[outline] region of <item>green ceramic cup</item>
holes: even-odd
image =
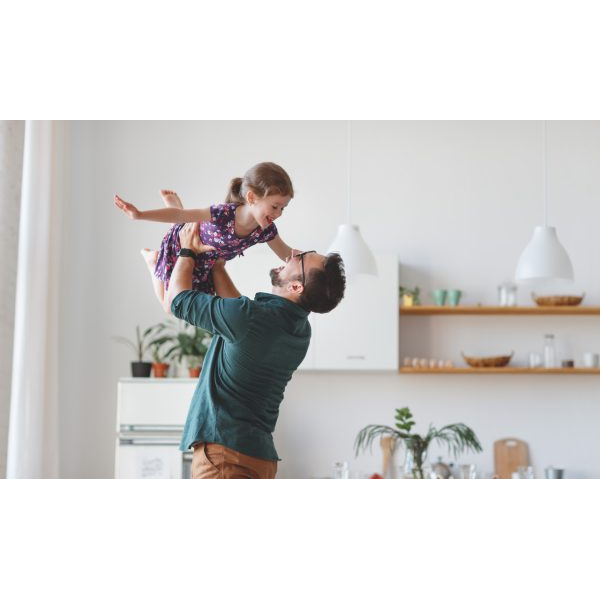
[[[462,293],[460,290],[454,289],[450,289],[452,290],[448,290],[447,294],[448,304],[452,306],[458,306],[459,303],[461,298]]]
[[[447,290],[443,289],[436,289],[432,291],[432,295],[434,302],[437,306],[443,306],[445,303],[447,294]]]

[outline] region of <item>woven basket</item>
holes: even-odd
[[[532,297],[538,306],[575,306],[581,304],[584,297],[584,295],[579,296],[565,295],[539,296],[532,294]]]
[[[479,367],[503,367],[507,365],[510,361],[514,353],[512,351],[510,355],[495,356],[487,357],[473,357],[467,356],[461,352],[462,355],[465,361],[472,367],[478,368]]]

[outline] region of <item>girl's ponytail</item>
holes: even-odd
[[[288,196],[293,199],[294,193],[292,183],[286,171],[277,164],[269,162],[265,162],[255,165],[245,173],[243,178],[237,177],[231,180],[225,202],[242,204],[246,202],[245,197],[248,191],[251,191],[260,198],[272,195]]]
[[[226,203],[244,203],[244,198],[241,192],[242,184],[244,179],[237,177],[231,180],[229,187],[228,193],[226,197]]]

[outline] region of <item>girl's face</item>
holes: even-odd
[[[272,195],[260,198],[249,191],[247,201],[251,214],[262,229],[266,229],[277,219],[282,215],[284,210],[288,205],[291,199],[289,196]]]

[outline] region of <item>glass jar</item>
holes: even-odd
[[[498,301],[500,306],[517,306],[517,287],[514,283],[510,282],[505,282],[498,287]]]
[[[432,470],[430,465],[424,465],[427,457],[427,450],[423,449],[417,450],[407,447],[406,452],[404,465],[400,467],[401,478],[407,479],[430,479],[432,476]],[[421,452],[417,456],[416,452]]]
[[[349,479],[349,472],[348,463],[345,461],[337,461],[333,463],[332,474],[332,479]]]
[[[556,368],[557,364],[556,357],[556,352],[554,334],[546,334],[544,337],[544,368]]]

